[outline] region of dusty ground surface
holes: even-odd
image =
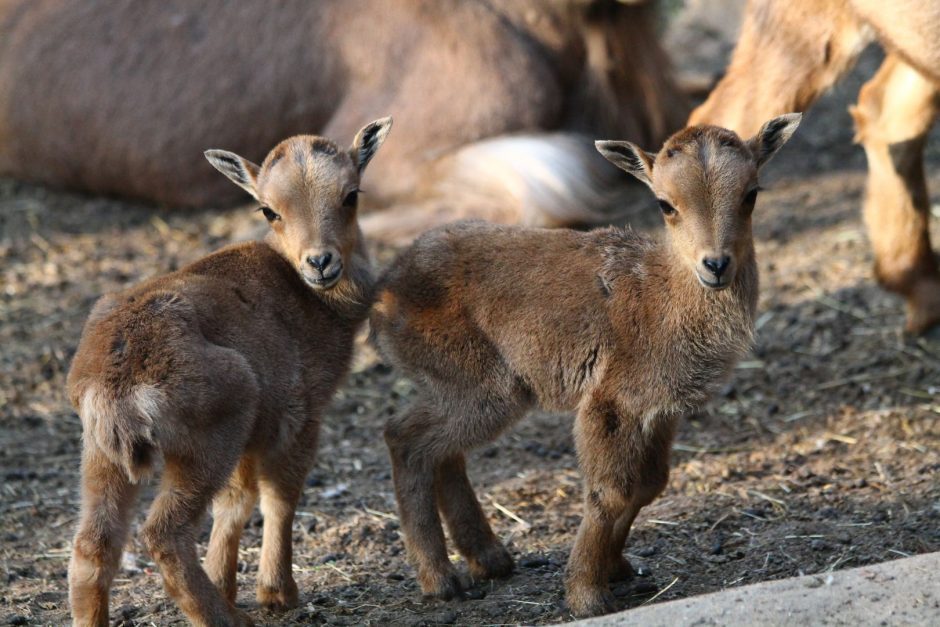
[[[846,102],[857,93],[858,75],[811,113],[796,139],[769,168],[769,181],[755,213],[762,286],[757,344],[725,390],[698,413],[680,422],[670,483],[663,496],[639,515],[627,552],[641,576],[614,589],[621,609],[749,583],[868,564],[940,549],[940,344],[903,339],[901,302],[876,288],[871,279],[871,255],[859,214],[864,182],[864,154],[852,144]],[[0,194],[0,624],[61,624],[67,621],[66,566],[77,509],[80,424],[64,395],[65,376],[85,317],[99,294],[177,267],[252,231],[261,217],[247,209],[175,213],[2,181]],[[301,591],[301,607],[281,617],[260,612],[252,602],[262,522],[257,513],[246,530],[241,556],[239,602],[261,623],[328,624],[542,624],[570,619],[563,601],[563,567],[581,515],[581,488],[570,436],[571,416],[535,414],[471,458],[470,471],[486,511],[517,560],[517,572],[507,580],[475,583],[467,601],[446,603],[423,602],[404,557],[381,430],[388,417],[406,409],[413,387],[383,364],[362,359],[325,418],[320,455],[304,492],[295,526],[295,575]],[[159,574],[136,540],[130,544],[112,594],[112,619],[122,624],[173,624],[184,619],[162,590]],[[927,161],[936,204],[940,187],[940,142],[934,141]],[[651,201],[636,224],[655,228],[657,217]],[[940,241],[940,220],[933,221],[935,241]],[[862,72],[870,71],[878,55],[871,55]]]

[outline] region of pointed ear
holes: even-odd
[[[790,113],[772,119],[766,122],[755,136],[746,142],[757,162],[758,169],[765,165],[778,150],[789,140],[800,124],[802,117],[802,113]]]
[[[600,140],[595,142],[596,148],[607,160],[635,177],[648,186],[652,187],[652,172],[656,154],[648,153],[631,142],[621,141]]]
[[[392,117],[385,117],[369,123],[358,132],[350,149],[350,155],[357,166],[360,174],[361,174],[377,150],[383,143],[392,126]]]
[[[259,166],[236,154],[228,151],[211,149],[204,152],[208,161],[233,182],[243,188],[256,199],[258,199],[256,188],[258,174],[260,170]]]

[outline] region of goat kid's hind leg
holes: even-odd
[[[265,459],[260,470],[261,510],[264,518],[262,547],[258,578],[257,600],[260,605],[276,611],[281,611],[295,607],[298,603],[298,589],[292,574],[292,530],[297,504],[303,489],[306,476],[314,460],[318,440],[319,418],[307,423],[294,444],[286,453],[280,452]]]
[[[229,603],[235,604],[237,592],[236,579],[239,545],[244,527],[251,514],[258,499],[257,472],[255,461],[252,457],[243,456],[227,484],[213,500],[212,509],[213,525],[205,562],[205,568],[210,578],[221,591]]]
[[[232,453],[230,459],[191,457],[182,458],[165,453],[165,468],[160,489],[141,534],[148,549],[161,570],[166,590],[194,625],[252,625],[249,617],[226,600],[199,563],[195,543],[197,526],[213,495],[225,482],[235,465],[237,453]]]
[[[442,461],[435,457],[440,447],[432,440],[435,434],[440,435],[444,428],[443,421],[420,402],[405,414],[390,421],[385,430],[385,439],[389,449],[393,473],[393,480],[406,547],[410,558],[417,571],[417,578],[425,596],[450,599],[461,594],[462,588],[459,578],[447,555],[445,539],[435,500],[435,471]]]
[[[467,559],[471,574],[474,578],[481,579],[504,577],[512,573],[514,566],[512,558],[507,550],[493,532],[488,522],[466,474],[465,458],[463,454],[457,454],[443,461],[436,469],[435,486],[438,507],[442,513],[450,534],[461,554]]]
[[[128,527],[138,486],[131,483],[124,469],[112,463],[88,437],[83,451],[81,476],[82,494],[80,522],[73,543],[73,550],[68,570],[70,607],[74,624],[78,626],[105,626],[109,624],[109,589],[118,567],[126,540]]]
[[[940,272],[932,250],[929,235],[929,200],[923,166],[923,152],[927,136],[940,108],[940,88],[898,57],[889,54],[876,74],[861,90],[858,105],[850,110],[855,120],[857,140],[863,143],[869,166],[864,215],[875,256],[875,273],[881,285],[905,297],[907,312],[907,331],[921,334],[940,322]]]

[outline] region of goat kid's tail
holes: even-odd
[[[135,386],[130,394],[116,399],[111,398],[95,385],[88,386],[82,398],[80,412],[85,439],[92,439],[110,461],[123,468],[132,483],[137,483],[152,472],[157,450],[153,432],[156,419],[164,406],[165,396],[156,386],[143,384]]]
[[[591,138],[566,132],[495,137],[470,144],[443,158],[434,165],[431,184],[420,202],[411,206],[396,206],[362,217],[361,224],[367,237],[394,244],[405,244],[428,228],[458,219],[477,218],[499,223],[549,227],[587,226],[608,223],[616,218],[612,208],[625,179],[598,154]]]

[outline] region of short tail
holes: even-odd
[[[165,395],[153,385],[136,385],[129,394],[116,399],[111,398],[95,385],[91,385],[85,391],[81,401],[80,412],[85,438],[93,440],[98,447],[114,464],[123,468],[131,482],[137,483],[152,472],[158,449],[154,437],[154,425],[164,405]]]
[[[548,133],[496,137],[465,146],[435,164],[430,192],[420,203],[409,207],[397,206],[363,217],[361,226],[368,237],[395,244],[407,243],[422,231],[439,224],[465,218],[478,218],[500,223],[550,227],[586,226],[609,223],[616,218],[613,208],[626,179],[597,153],[591,138],[569,133]]]

